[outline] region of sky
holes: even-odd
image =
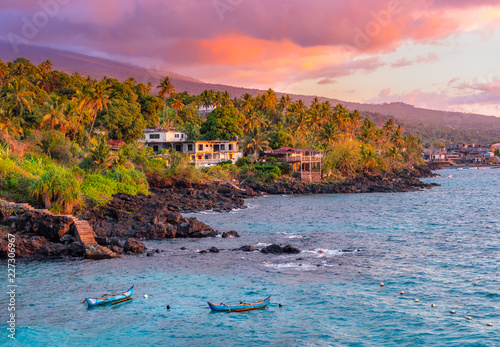
[[[273,89],[281,92],[323,96],[347,101],[373,103],[404,102],[420,107],[441,110],[469,112],[500,116],[500,1],[494,0],[208,0],[2,0],[0,4],[0,39],[10,41],[13,50],[20,43],[34,44],[117,60],[152,69],[171,71],[211,83],[218,83],[250,88]]]

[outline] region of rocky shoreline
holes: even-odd
[[[17,235],[17,256],[21,258],[42,259],[81,257],[96,259],[118,257],[122,254],[141,253],[147,251],[141,240],[157,240],[177,238],[191,238],[214,237],[222,234],[194,218],[184,218],[180,212],[197,212],[207,210],[222,212],[245,207],[243,199],[268,194],[328,194],[382,192],[408,192],[430,188],[437,184],[424,184],[419,178],[436,176],[427,166],[420,166],[411,171],[406,170],[384,178],[363,175],[355,179],[339,183],[307,184],[298,181],[269,184],[242,184],[238,189],[234,184],[226,182],[214,182],[210,184],[192,183],[180,180],[161,181],[150,179],[150,195],[131,196],[126,194],[118,194],[104,207],[82,210],[77,215],[78,219],[88,221],[93,228],[98,245],[90,247],[79,241],[71,217],[41,214],[38,210],[0,208],[0,226],[2,226],[0,253],[0,258],[7,258],[7,231]],[[240,237],[236,231],[224,233],[223,237]]]

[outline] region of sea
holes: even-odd
[[[246,200],[247,208],[223,214],[209,211],[185,215],[195,217],[222,232],[236,229],[241,238],[181,239],[145,242],[148,249],[158,249],[154,256],[139,255],[109,260],[17,261],[16,266],[15,323],[15,339],[9,338],[7,264],[0,262],[2,291],[0,298],[0,346],[500,346],[500,169],[437,170],[439,177],[424,179],[441,186],[417,192],[328,195],[289,195],[260,197]],[[134,284],[133,300],[121,304],[90,309],[80,302],[85,298],[124,291]],[[236,313],[216,313],[210,311],[206,301],[225,304],[260,301],[271,295],[271,304],[266,309]],[[271,244],[291,245],[302,250],[299,254],[269,254],[234,250],[246,244],[259,249]],[[199,253],[215,246],[220,252]]]

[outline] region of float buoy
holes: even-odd
[[[431,307],[436,307],[436,304],[432,304]]]
[[[166,306],[167,310],[170,310],[171,306],[170,308],[170,305],[168,305]]]
[[[358,271],[358,273],[361,273],[361,271]]]
[[[470,321],[471,319],[472,321],[472,317],[467,317],[466,319]]]
[[[279,303],[279,307],[282,307],[284,305],[281,303]]]
[[[146,294],[144,294],[144,298],[146,298],[147,300],[148,296],[147,294]]]
[[[451,314],[455,314],[457,312],[455,310],[451,310],[450,312]]]
[[[384,283],[379,283],[381,284],[379,285],[383,287],[384,285]]]
[[[418,303],[419,301],[419,299],[414,299],[416,300],[414,301]]]
[[[490,327],[492,326],[492,323],[487,323],[486,325]]]
[[[402,291],[401,290],[400,295],[404,295],[405,293],[406,292]]]

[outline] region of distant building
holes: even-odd
[[[198,167],[216,165],[220,162],[227,161],[234,163],[243,155],[239,150],[239,142],[237,138],[229,141],[218,140],[208,141],[188,141],[187,133],[173,129],[161,128],[148,128],[144,130],[144,134],[145,138],[140,140],[147,146],[152,147],[155,154],[162,149],[174,149],[180,153],[188,153],[190,158],[190,163]]]
[[[206,119],[209,113],[211,113],[217,107],[211,106],[207,107],[203,106],[201,106],[197,108],[197,115],[201,117]]]
[[[323,152],[310,149],[296,149],[288,147],[282,147],[282,148],[265,153],[266,156],[273,157],[288,163],[294,172],[299,174],[301,180],[309,183],[321,181],[321,165],[324,154]]]

